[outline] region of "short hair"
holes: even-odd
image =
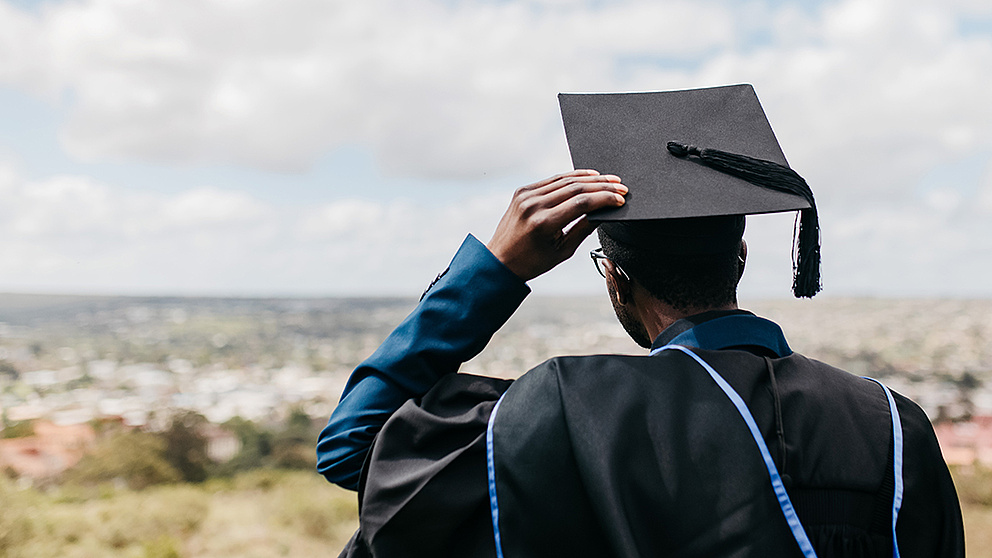
[[[740,243],[733,249],[715,253],[673,254],[652,248],[631,246],[617,241],[601,228],[598,231],[603,253],[619,266],[632,279],[636,281],[654,297],[679,311],[726,306],[737,302],[736,290],[740,277],[739,257]]]

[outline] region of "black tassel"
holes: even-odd
[[[677,142],[668,142],[667,147],[672,154],[681,158],[695,155],[702,164],[719,171],[742,179],[757,186],[801,196],[810,204],[810,208],[801,210],[799,232],[794,241],[793,261],[794,275],[793,290],[796,297],[811,297],[821,290],[820,263],[820,234],[817,212],[813,194],[805,180],[792,169],[774,162],[707,148],[701,148]]]

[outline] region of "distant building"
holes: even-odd
[[[950,465],[959,465],[968,466],[977,464],[987,467],[992,467],[992,415],[973,416],[969,421],[953,422],[948,421],[936,423],[934,427],[945,461]]]
[[[95,442],[96,434],[93,428],[88,424],[59,425],[49,421],[36,421],[34,425],[34,436],[0,440],[0,469],[10,470],[19,476],[38,481],[55,477],[76,464]]]

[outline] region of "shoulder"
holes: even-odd
[[[776,373],[780,373],[789,387],[806,392],[809,397],[831,401],[845,401],[850,400],[852,404],[856,401],[873,401],[877,409],[888,413],[887,399],[881,387],[873,380],[844,370],[798,353],[774,361]]]
[[[530,382],[548,382],[553,379],[558,382],[566,381],[573,382],[582,380],[592,383],[602,380],[613,380],[619,374],[636,376],[663,368],[681,368],[691,362],[686,356],[672,352],[664,352],[653,356],[645,355],[604,354],[554,357],[535,367],[519,378],[516,382],[525,385]]]
[[[543,430],[550,435],[550,431],[582,429],[594,423],[610,423],[612,416],[650,407],[664,408],[673,413],[687,400],[697,396],[708,397],[717,396],[706,386],[712,381],[689,356],[674,352],[655,355],[597,355],[557,357],[544,362],[522,376],[508,389],[501,405],[497,425],[512,425],[515,432]]]
[[[500,412],[500,423],[521,422],[521,427],[531,428],[541,424],[552,424],[554,416],[562,412],[563,398],[571,399],[582,393],[601,393],[610,385],[615,385],[621,378],[628,379],[643,372],[651,365],[657,366],[661,362],[653,357],[609,354],[605,355],[569,356],[552,358],[535,367],[516,380],[507,390]]]
[[[668,355],[649,356],[603,354],[597,355],[555,357],[540,364],[518,378],[507,392],[503,406],[507,407],[510,401],[558,405],[562,397],[573,398],[586,394],[602,395],[618,384],[635,384],[651,379],[656,382],[664,378],[657,371],[676,361]]]
[[[888,401],[883,390],[875,380],[854,374],[833,366],[797,353],[775,361],[776,372],[781,370],[787,374],[785,381],[808,393],[808,397],[824,399],[834,403],[848,399],[862,401],[852,408],[863,410],[865,402],[870,401],[875,404],[869,405],[888,417],[889,411]],[[925,435],[935,439],[930,419],[918,404],[894,390],[890,389],[896,404],[904,430]]]
[[[916,402],[894,390],[890,390],[896,403],[904,429],[929,433],[933,434],[932,422],[926,413]]]
[[[907,453],[928,456],[929,460],[935,462],[939,461],[941,466],[945,467],[941,451],[931,420],[920,406],[910,399],[894,391],[892,391],[893,397],[896,403],[903,432],[905,449]]]

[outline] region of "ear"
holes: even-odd
[[[625,274],[621,273],[612,261],[607,260],[605,267],[607,274],[607,280],[611,288],[615,294],[616,300],[619,304],[624,305],[629,304],[632,298],[631,286],[630,281]]]
[[[741,243],[739,253],[739,257],[738,282],[742,278],[745,269],[747,256],[747,245],[745,240],[741,238]]]

